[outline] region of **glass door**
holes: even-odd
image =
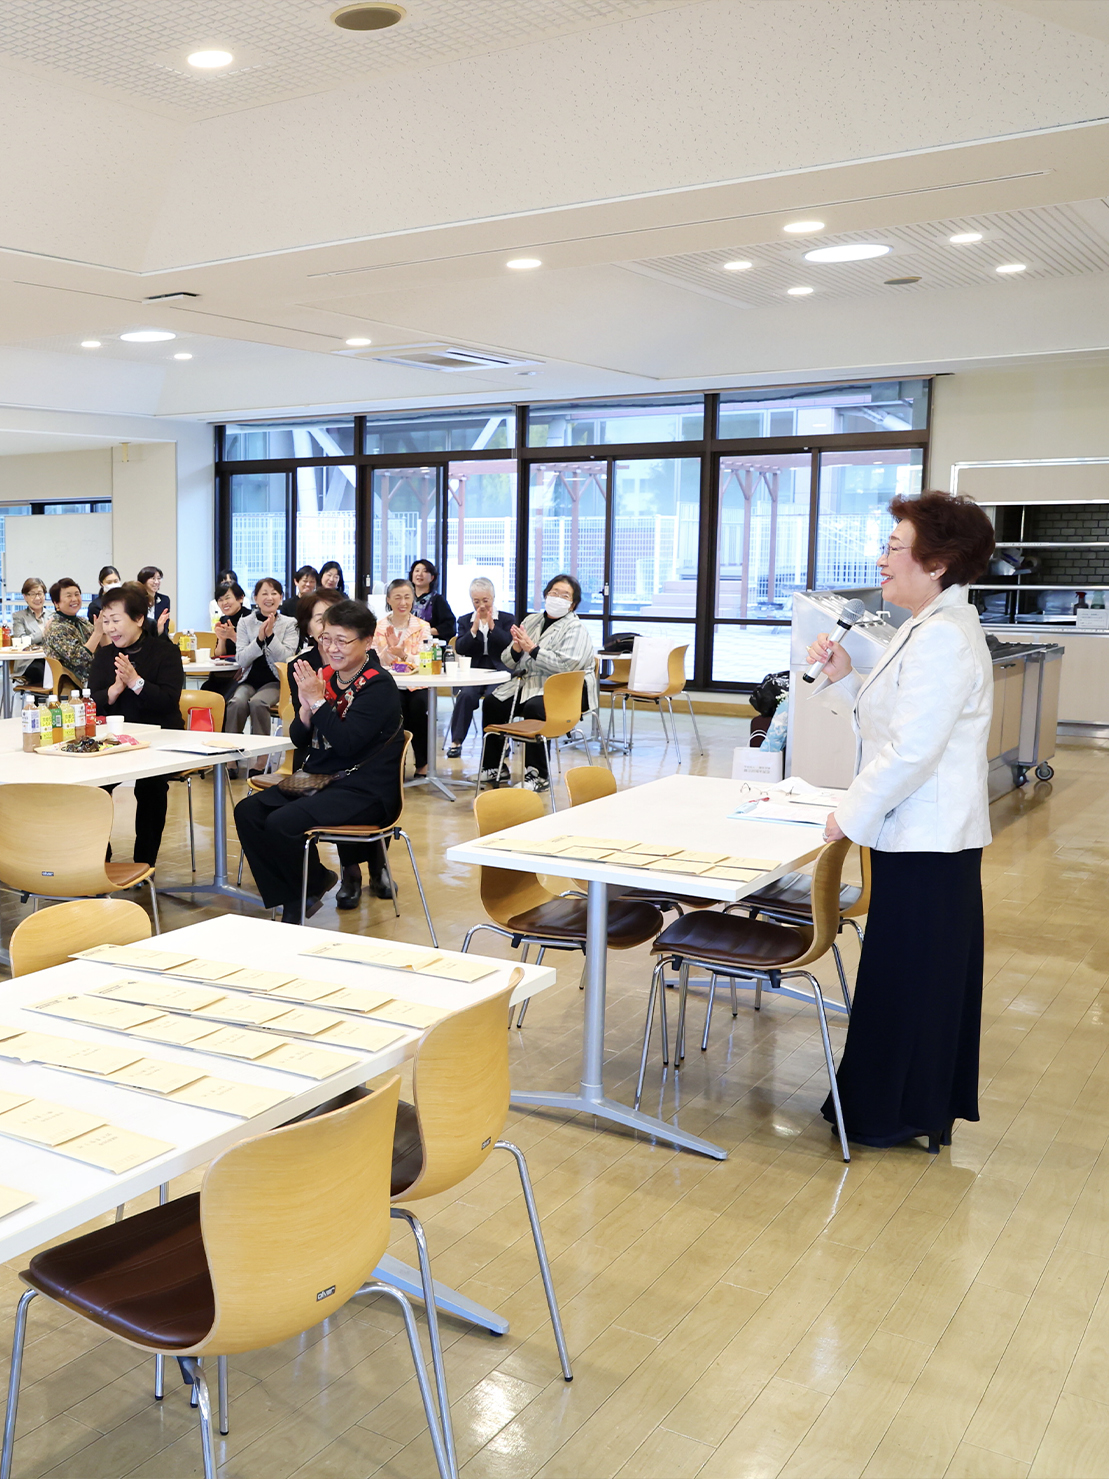
[[[249,596],[256,582],[265,577],[274,577],[287,584],[287,491],[289,475],[284,472],[255,473],[232,474],[229,480],[231,568],[236,571],[241,585]]]
[[[391,579],[407,576],[411,563],[425,556],[438,566],[440,562],[438,504],[441,467],[375,468],[372,475],[371,560],[365,565],[375,592],[383,592]]]
[[[527,610],[532,611],[542,608],[544,584],[558,573],[570,573],[578,579],[583,591],[578,616],[590,621],[596,645],[602,645],[606,595],[606,558],[608,507],[608,462],[602,460],[577,463],[532,464],[530,469],[527,596]]]
[[[480,575],[494,582],[499,609],[516,610],[516,463],[502,460],[451,461],[447,471],[447,497],[446,562],[440,586],[457,616],[470,610],[469,584]]]
[[[354,592],[355,548],[355,467],[334,465],[303,468],[295,470],[295,541],[293,557],[294,569],[307,564],[319,571],[325,562],[335,559],[341,566],[347,591]]]
[[[923,453],[922,449],[887,449],[870,451],[823,452],[820,460],[819,507],[815,587],[835,589],[878,585],[877,558],[895,523],[887,508],[893,496],[912,496],[921,491]]]

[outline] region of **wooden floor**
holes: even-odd
[[[1067,1479],[1109,1474],[1109,1015],[1103,964],[1109,942],[1109,748],[1069,745],[1058,755],[1056,781],[1006,797],[992,809],[997,840],[986,854],[987,970],[981,1123],[957,1126],[954,1146],[933,1159],[920,1147],[858,1152],[845,1168],[817,1111],[827,1084],[813,1013],[780,1000],[718,1012],[707,1055],[694,1046],[679,1085],[651,1065],[649,1104],[730,1148],[721,1164],[543,1112],[512,1116],[509,1134],[528,1152],[576,1374],[572,1386],[561,1380],[523,1210],[508,1157],[495,1157],[458,1198],[422,1205],[437,1275],[508,1315],[513,1330],[501,1340],[445,1320],[455,1428],[466,1479],[735,1479],[944,1476],[954,1479]],[[294,1343],[232,1360],[232,1434],[218,1445],[222,1479],[354,1479],[435,1474],[397,1315],[373,1300],[356,1302]],[[30,1321],[14,1475],[83,1479],[170,1479],[202,1472],[186,1388],[170,1383],[164,1403],[151,1400],[151,1362],[39,1300]],[[413,787],[408,816],[443,945],[455,946],[480,913],[471,871],[441,863],[442,848],[473,833],[468,796],[455,805]],[[577,957],[566,956],[557,989],[537,999],[513,1045],[515,1082],[570,1087],[577,1079],[581,1013]],[[611,958],[607,1078],[617,1097],[631,1096],[649,967],[644,950]],[[329,904],[315,924],[420,941],[426,937],[406,863],[398,863],[403,916],[377,900],[339,916]],[[676,762],[643,720],[633,763],[615,762],[622,785],[669,773]],[[746,727],[725,719],[702,719],[709,752],[692,770],[725,775]],[[183,787],[174,787],[160,877],[188,868]],[[2,1270],[0,1340],[7,1344],[22,1260]],[[162,922],[169,928],[207,915],[167,898]],[[118,844],[127,847],[127,791],[118,792]],[[5,895],[4,935],[19,913]]]

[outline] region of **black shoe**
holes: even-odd
[[[337,909],[344,910],[354,909],[359,905],[362,889],[362,874],[360,865],[352,865],[343,868],[342,881],[335,901]]]
[[[452,744],[445,750],[446,758],[453,759],[461,758],[462,748],[460,744]]]
[[[370,892],[375,898],[391,900],[394,898],[394,893],[385,875],[381,873],[371,877],[370,884]]]

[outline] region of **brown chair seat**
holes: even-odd
[[[379,824],[348,824],[332,826],[311,827],[306,829],[305,835],[314,835],[318,833],[325,833],[329,836],[335,835],[348,836],[354,838],[372,836],[392,830],[393,823],[383,823]]]
[[[499,725],[486,726],[484,733],[489,734],[493,733],[528,739],[540,736],[548,725],[546,720],[533,719],[516,721]]]
[[[811,919],[811,877],[802,873],[789,873],[755,893],[746,896],[737,907],[753,907],[762,910],[791,914],[804,921]],[[839,895],[839,906],[842,913],[858,901],[863,890],[857,885],[842,885]]]
[[[140,862],[106,862],[105,871],[114,888],[122,889],[144,881],[154,873],[154,866]]]
[[[399,1100],[398,1105],[392,1153],[391,1188],[391,1197],[395,1199],[410,1188],[418,1178],[423,1168],[424,1157],[417,1112],[415,1105]]]
[[[713,911],[700,911],[694,914],[683,915],[666,928],[653,945],[654,952],[661,955],[671,954],[724,967],[774,969],[783,967],[799,959],[808,947],[811,933],[786,925],[774,924]]]
[[[67,1306],[113,1334],[167,1351],[190,1349],[202,1341],[214,1323],[214,1295],[201,1232],[199,1192],[147,1210],[37,1254],[21,1277],[32,1287]]]
[[[654,904],[663,909],[676,905],[685,908],[705,909],[710,908],[717,902],[716,900],[658,890],[644,889],[629,889],[621,891],[620,898],[627,900],[640,900]]]
[[[584,899],[555,897],[509,918],[505,927],[515,933],[542,938],[563,939],[585,943],[587,923],[587,903]],[[608,908],[608,944],[615,949],[631,948],[653,938],[663,926],[662,916],[656,907],[648,903],[617,899],[610,902]]]

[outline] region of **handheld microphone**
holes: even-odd
[[[846,603],[840,616],[837,621],[837,625],[844,633],[848,632],[865,613],[865,607],[862,600],[854,599]],[[803,681],[807,683],[813,683],[822,673],[828,659],[815,661],[803,675]]]

